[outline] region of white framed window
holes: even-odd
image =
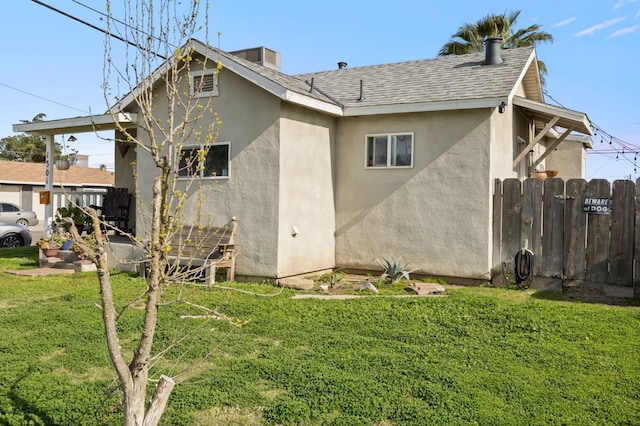
[[[210,69],[212,70],[193,71],[189,73],[190,92],[192,96],[197,97],[219,96],[219,73],[217,69]]]
[[[229,179],[230,149],[230,142],[217,142],[210,145],[185,147],[180,151],[178,161],[178,169],[177,171],[179,178],[187,179],[194,177],[216,179]],[[202,164],[198,159],[200,154],[205,158]]]
[[[414,132],[407,132],[405,133],[371,134],[366,136],[365,141],[366,144],[365,149],[366,153],[365,164],[365,168],[409,168],[413,167],[414,136]]]

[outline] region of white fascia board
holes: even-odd
[[[11,180],[4,180],[0,182],[0,184],[9,185],[23,185],[40,186],[40,187],[44,186],[43,181],[31,181]]]
[[[56,181],[54,177],[54,184],[53,182],[54,189],[58,190],[63,189],[66,187],[72,187],[76,188],[81,187],[102,187],[107,188],[112,186],[110,185],[106,185],[103,183],[99,184],[85,183],[73,183],[63,182],[61,185],[59,177]],[[9,180],[5,180],[0,183],[2,184],[9,185],[30,185],[36,187],[44,187],[44,180],[36,181],[31,181]],[[57,168],[55,173],[58,173]]]
[[[231,71],[277,97],[285,101],[290,102],[305,107],[333,115],[342,116],[342,108],[331,103],[327,102],[289,90],[267,78],[235,62],[224,57],[220,58],[223,68]]]
[[[538,95],[542,98],[540,75],[537,64],[537,57],[534,49],[531,53],[516,82],[510,92],[508,98],[507,104],[511,104],[512,100],[516,94],[518,87],[523,84],[526,75],[532,63],[535,67],[536,71],[536,77],[538,88],[540,88]]]
[[[233,72],[247,80],[280,98],[285,100],[286,89],[267,78],[262,76],[235,62],[224,57],[220,58],[223,69],[227,69]]]
[[[287,91],[285,95],[285,100],[292,103],[311,109],[322,112],[332,115],[337,116],[343,116],[343,108],[337,105],[314,98],[290,91]]]
[[[136,86],[123,98],[110,108],[110,110],[123,110],[134,102],[137,94],[144,90],[150,86],[152,87],[154,84],[170,71],[173,66],[176,57],[173,55],[166,60],[148,76],[145,78]],[[214,50],[194,39],[192,39],[180,48],[184,51],[189,44],[192,43],[194,51],[206,57],[209,52],[216,52]]]
[[[584,145],[585,147],[590,149],[593,148],[593,141],[591,137],[586,135],[580,134],[571,134],[565,138],[565,142],[569,142],[580,143]]]
[[[561,135],[555,128],[551,128],[547,133],[545,136],[548,137],[555,139],[558,139]]]
[[[436,111],[488,108],[496,108],[503,102],[507,102],[508,98],[488,98],[486,99],[462,100],[406,104],[396,104],[372,106],[350,106],[344,108],[344,116],[376,115]]]
[[[145,78],[123,98],[109,109],[118,111],[123,110],[135,101],[137,94],[149,87],[154,85],[156,81],[163,77],[170,68],[173,60],[173,57],[167,60],[149,75]]]
[[[137,114],[131,113],[116,113],[112,114],[106,114],[45,121],[33,123],[13,124],[13,131],[18,132],[31,133],[41,135],[54,135],[66,133],[78,133],[95,131],[112,130],[117,129],[116,123],[118,123],[123,127],[135,127],[137,122]]]
[[[588,118],[584,113],[535,101],[517,96],[516,95],[513,99],[513,104],[519,106],[551,116],[556,116],[576,123],[574,129],[589,135],[593,134],[591,124]]]

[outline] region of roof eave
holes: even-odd
[[[496,108],[503,102],[507,103],[507,97],[498,97],[493,98],[464,100],[453,100],[434,102],[415,103],[405,104],[393,104],[365,106],[348,106],[344,108],[344,116],[378,115],[385,114],[393,114],[419,112],[454,110],[488,108]]]
[[[289,90],[279,84],[231,59],[221,52],[202,43],[197,40],[193,39],[190,41],[196,53],[205,57],[212,53],[220,53],[215,60],[220,62],[222,68],[230,71],[245,79],[284,101],[289,102],[333,115],[338,116],[342,116],[342,108],[334,103],[323,101],[319,99]],[[165,75],[171,65],[171,58],[161,66],[147,79],[126,96],[112,108],[115,110],[123,110],[133,103],[135,99],[136,93],[144,88],[154,84]]]
[[[282,99],[288,102],[304,107],[328,114],[334,116],[344,116],[343,108],[330,102],[326,102],[291,91],[286,91]]]
[[[223,69],[227,69],[284,101],[290,102],[305,107],[336,116],[343,116],[342,108],[338,105],[296,92],[287,89],[281,85],[224,56],[221,56],[220,59]]]
[[[95,115],[37,122],[31,123],[13,124],[13,132],[21,132],[39,135],[54,135],[68,133],[77,133],[97,131],[112,130],[121,127],[129,128],[137,126],[137,115],[130,113],[116,113],[110,114]]]
[[[544,99],[542,89],[542,84],[540,79],[540,75],[537,63],[537,56],[534,48],[531,53],[524,66],[509,95],[509,100],[513,99],[518,89],[522,84],[529,98],[533,99],[539,102],[544,102]],[[530,71],[532,67],[534,71]]]
[[[574,130],[587,135],[593,135],[591,123],[586,114],[584,113],[555,106],[516,96],[513,97],[513,105],[527,109],[535,115],[540,115],[541,122],[546,116],[559,117],[562,121],[558,121],[558,125],[566,128],[570,127]]]

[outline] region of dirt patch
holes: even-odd
[[[312,294],[297,295],[296,298],[307,298],[311,297],[322,298],[340,298],[344,299],[374,295],[402,297],[429,296],[441,296],[446,294],[445,289],[442,285],[435,283],[425,283],[413,280],[410,282],[403,280],[393,284],[386,282],[381,283],[374,277],[365,275],[349,274],[342,274],[336,282],[316,278],[313,285]]]
[[[565,288],[563,293],[564,299],[588,303],[599,303],[620,306],[629,306],[633,305],[633,299],[611,295],[602,289],[588,286],[571,286]]]

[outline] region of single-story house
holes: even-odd
[[[548,170],[554,170],[558,171],[557,177],[564,179],[565,181],[569,179],[586,179],[586,162],[587,150],[593,149],[593,142],[590,136],[583,134],[570,134],[563,142],[557,146],[545,160],[545,165]],[[547,140],[556,139],[560,134],[552,129]]]
[[[24,209],[35,211],[40,221],[36,228],[44,228],[45,206],[40,201],[40,193],[45,190],[45,175],[46,167],[45,163],[19,162],[0,160],[0,199],[19,205]],[[114,185],[114,172],[80,165],[75,165],[66,170],[56,170],[52,185],[51,201],[55,211],[58,207],[65,206],[69,200],[76,202],[81,205],[88,204],[101,204],[100,198],[106,189]]]
[[[376,259],[401,257],[424,274],[487,280],[492,269],[492,194],[494,178],[527,178],[533,170],[544,170],[550,163],[565,177],[583,177],[585,143],[574,145],[568,160],[557,153],[575,133],[591,136],[591,126],[586,114],[544,103],[535,48],[500,50],[498,42],[489,39],[487,53],[350,68],[341,62],[335,70],[292,76],[279,71],[280,54],[264,47],[227,54],[193,39],[194,55],[220,62],[221,71],[209,60],[209,68],[192,68],[182,88],[211,101],[221,125],[207,167],[216,173],[201,176],[203,186],[197,201],[195,194],[187,207],[201,203],[221,224],[237,216],[239,227],[236,275],[248,279],[289,277],[338,267],[365,270],[380,269]],[[145,171],[155,169],[143,149],[131,149],[116,157],[116,186],[134,187],[131,165],[135,161],[139,175],[138,207],[150,204],[152,178]],[[146,139],[136,121],[139,114],[134,91],[113,107],[121,122],[136,130],[138,139]],[[16,130],[67,133],[75,120],[42,127],[16,125]],[[158,83],[163,77],[161,72],[154,75],[150,83]],[[164,85],[152,84],[160,96]],[[187,84],[196,80],[207,82],[203,85]],[[198,149],[188,143],[183,149]],[[159,105],[158,114],[168,110]],[[144,220],[138,210],[136,221]]]

